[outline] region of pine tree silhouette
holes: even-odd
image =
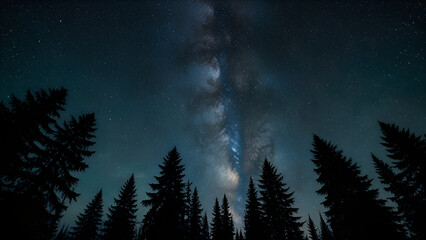
[[[311,240],[320,240],[318,235],[317,230],[314,223],[308,214],[308,229],[309,235]]]
[[[102,192],[102,188],[95,196],[93,200],[87,205],[83,213],[78,216],[76,222],[76,227],[73,227],[73,239],[78,240],[96,240],[100,239],[100,228],[102,223],[103,207]]]
[[[399,212],[405,222],[412,239],[418,240],[426,238],[426,230],[424,226],[426,226],[426,195],[425,191],[426,171],[426,138],[422,138],[404,129],[400,130],[398,126],[379,122],[382,133],[383,146],[387,148],[388,156],[392,161],[392,166],[372,155],[376,170],[380,177],[381,182],[387,186],[385,189],[393,194],[392,200],[397,204]]]
[[[336,146],[314,135],[313,151],[311,150],[314,156],[313,162],[316,167],[315,171],[318,175],[317,181],[323,186],[316,193],[325,196],[324,206],[329,209],[326,213],[336,239],[403,239],[404,237],[401,233],[401,227],[397,224],[398,218],[391,208],[385,206],[385,201],[378,199],[378,191],[370,189],[372,180],[367,177],[362,175],[358,166],[349,159],[342,155],[342,150],[337,150]]]
[[[201,212],[202,214],[201,204],[199,199],[198,192],[197,188],[194,188],[194,189],[191,202],[190,217],[190,228],[189,235],[191,240],[202,240],[202,234],[201,223],[202,225],[201,218]]]
[[[107,214],[107,219],[105,225],[103,240],[114,240],[118,239],[123,240],[132,240],[135,236],[135,225],[137,206],[135,182],[134,178],[134,174],[132,174],[122,187],[118,198],[114,200],[114,205],[109,208],[109,214]]]
[[[252,177],[250,180],[249,187],[247,193],[247,198],[245,214],[244,222],[245,226],[245,236],[247,240],[253,240],[262,239],[266,236],[264,230],[262,218],[262,214],[260,202],[257,191],[253,182]]]
[[[218,199],[216,197],[213,211],[213,216],[211,230],[211,235],[212,235],[211,239],[214,240],[222,240],[223,238],[223,228],[221,212]]]
[[[333,236],[327,224],[324,220],[320,212],[319,217],[320,215],[320,224],[321,236],[321,240],[333,240]]]
[[[225,194],[222,201],[221,210],[221,217],[223,236],[222,240],[233,240],[234,238],[234,225],[232,216],[230,210],[230,206],[226,196]]]
[[[265,229],[266,235],[264,239],[275,240],[279,240],[290,239],[294,240],[299,239],[303,239],[303,234],[300,229],[303,223],[299,222],[300,217],[295,216],[298,210],[297,208],[292,207],[294,203],[294,198],[292,198],[293,193],[289,193],[289,189],[283,181],[283,176],[277,173],[276,169],[266,158],[262,167],[261,179],[259,180],[260,184],[259,185],[262,205],[263,219],[262,219],[265,225]]]
[[[148,240],[157,239],[173,239],[180,240],[185,238],[185,199],[184,192],[185,184],[183,183],[184,173],[184,168],[181,164],[181,160],[180,156],[175,146],[164,159],[162,165],[159,165],[161,176],[156,177],[157,183],[149,184],[153,191],[147,193],[149,199],[142,201],[143,205],[150,208],[144,218],[143,223],[143,229],[144,239]],[[167,231],[165,231],[165,227],[167,227]]]
[[[205,213],[202,220],[202,227],[201,231],[202,233],[202,239],[205,240],[210,240],[210,236],[209,225],[208,221],[207,214]]]
[[[70,202],[75,200],[79,194],[75,192],[75,186],[79,180],[71,173],[84,171],[88,166],[84,160],[94,153],[88,149],[95,143],[90,140],[94,138],[95,124],[94,114],[85,114],[65,122],[61,125],[58,120],[64,108],[67,92],[64,88],[57,89],[41,90],[33,95],[29,90],[23,101],[12,95],[10,103],[11,109],[7,108],[4,104],[0,102],[0,149],[2,156],[0,163],[0,219],[3,224],[5,235],[12,234],[18,239],[51,239],[56,231],[58,221]]]

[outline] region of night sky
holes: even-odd
[[[32,91],[63,86],[70,90],[63,120],[72,115],[94,112],[97,120],[95,154],[87,160],[90,169],[76,175],[81,179],[77,187],[80,197],[71,204],[62,221],[73,226],[77,215],[99,190],[103,187],[105,212],[125,181],[134,172],[137,185],[138,202],[146,198],[145,194],[159,171],[158,165],[170,149],[176,146],[186,167],[186,176],[199,190],[204,209],[210,216],[215,197],[221,198],[225,192],[230,199],[237,227],[241,227],[249,176],[258,179],[261,161],[266,157],[279,169],[294,195],[299,214],[305,221],[309,213],[316,222],[323,198],[314,193],[319,189],[310,152],[313,133],[333,142],[362,167],[362,172],[376,178],[370,153],[384,157],[377,121],[391,122],[421,134],[426,132],[425,25],[425,4],[420,1],[251,1],[238,2],[182,1],[158,1],[126,2],[87,1],[68,3],[48,1],[1,1],[0,6],[0,101],[8,102],[12,93],[22,98],[28,88]],[[138,222],[147,210],[139,204]],[[375,178],[375,187],[382,188]]]

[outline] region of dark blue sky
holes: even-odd
[[[322,199],[314,193],[318,188],[309,151],[314,133],[335,143],[350,157],[360,164],[363,173],[376,178],[370,155],[371,151],[383,157],[377,120],[395,123],[421,134],[426,132],[425,27],[425,4],[420,1],[335,1],[253,1],[222,4],[195,1],[89,2],[58,3],[38,1],[7,2],[0,3],[0,100],[6,102],[12,93],[21,98],[27,89],[36,90],[63,86],[69,89],[68,103],[63,117],[91,112],[96,114],[98,128],[94,155],[88,161],[90,168],[81,177],[77,190],[81,195],[65,214],[64,222],[72,226],[76,216],[101,187],[104,193],[105,211],[117,195],[120,187],[131,174],[135,173],[139,200],[143,200],[163,157],[175,144],[182,155],[188,177],[199,190],[204,208],[210,214],[216,196],[229,194],[237,219],[242,213],[248,176],[257,178],[260,161],[267,157],[275,164],[292,190],[301,216],[305,219],[310,213],[316,221]],[[139,221],[147,209],[140,207]]]

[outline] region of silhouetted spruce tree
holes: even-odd
[[[221,219],[222,224],[223,236],[223,240],[233,240],[234,238],[234,228],[233,219],[230,210],[230,206],[226,196],[225,194],[222,201],[221,211],[221,215],[222,221]]]
[[[93,200],[87,205],[83,213],[77,216],[76,225],[73,229],[73,239],[78,240],[96,240],[100,239],[100,227],[102,223],[103,207],[102,192],[102,188],[95,196]]]
[[[205,240],[210,240],[210,236],[209,225],[208,221],[207,214],[205,213],[202,220],[202,227],[201,231],[202,239]]]
[[[2,156],[0,163],[0,219],[3,224],[3,235],[13,234],[16,239],[51,239],[56,231],[57,224],[62,214],[67,208],[67,203],[76,200],[78,194],[74,189],[78,179],[71,173],[83,171],[89,166],[83,161],[94,153],[88,149],[95,143],[90,140],[94,137],[95,125],[94,114],[81,115],[77,118],[71,117],[70,121],[65,121],[62,125],[58,123],[61,111],[63,111],[67,94],[66,88],[41,90],[33,94],[28,91],[23,101],[12,95],[9,108],[0,102],[0,149]]]
[[[425,191],[426,171],[426,139],[416,135],[405,129],[400,130],[398,126],[379,122],[382,133],[383,146],[386,148],[389,157],[392,161],[390,165],[372,155],[376,170],[380,177],[381,182],[387,186],[385,189],[394,195],[390,198],[398,205],[398,210],[404,221],[412,239],[426,239],[426,208],[426,195]]]
[[[142,201],[143,205],[150,208],[144,218],[143,223],[143,231],[144,239],[148,240],[161,239],[173,239],[180,240],[185,238],[185,200],[184,191],[185,185],[183,182],[184,173],[184,168],[181,164],[181,160],[180,156],[175,146],[164,159],[162,165],[159,165],[160,169],[160,176],[156,177],[157,183],[149,184],[153,191],[147,193],[149,199]]]
[[[277,173],[276,169],[266,158],[265,160],[262,169],[261,177],[259,186],[261,198],[263,217],[263,222],[265,225],[266,236],[262,239],[277,240],[290,240],[303,239],[303,234],[300,229],[303,223],[299,222],[300,217],[295,216],[298,210],[299,209],[293,207],[294,202],[294,198],[292,198],[293,193],[289,193],[289,189],[283,181],[283,176]]]
[[[342,155],[342,150],[337,150],[336,146],[314,135],[314,140],[312,152],[314,156],[313,162],[316,166],[315,171],[318,175],[317,181],[323,186],[316,192],[325,196],[324,206],[329,209],[326,213],[336,239],[397,239],[402,239],[405,237],[401,233],[401,227],[397,224],[398,220],[396,215],[390,207],[385,206],[385,201],[378,199],[378,193],[376,189],[370,189],[372,180],[365,176],[361,175],[359,167],[349,159]]]
[[[320,240],[318,235],[317,230],[314,223],[310,217],[309,215],[308,217],[308,229],[309,235],[311,240]]]
[[[330,229],[329,228],[327,224],[324,220],[320,212],[320,224],[321,236],[321,240],[333,240],[333,236]]]
[[[214,240],[222,240],[223,238],[223,227],[222,220],[221,211],[218,199],[216,197],[212,215],[213,214],[211,230],[211,239]]]
[[[247,240],[252,240],[263,239],[265,236],[262,218],[262,214],[260,202],[259,198],[257,194],[257,191],[253,182],[252,178],[250,178],[249,189],[248,187],[245,215],[244,221],[245,227],[245,236]]]
[[[202,240],[202,234],[201,223],[202,225],[201,218],[201,212],[202,214],[201,204],[199,199],[198,192],[197,188],[194,188],[194,189],[191,202],[190,217],[190,224],[189,239],[194,240]]]
[[[135,182],[134,178],[134,174],[132,174],[122,187],[120,192],[119,197],[114,199],[114,205],[109,208],[109,214],[107,214],[108,217],[105,223],[105,226],[103,240],[114,240],[118,239],[123,240],[132,240],[135,236],[135,225],[137,206]]]

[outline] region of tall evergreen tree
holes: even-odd
[[[379,122],[382,133],[383,146],[386,148],[389,157],[392,161],[390,165],[372,155],[375,166],[380,178],[381,182],[387,186],[385,189],[393,194],[392,200],[397,204],[399,212],[405,222],[412,239],[426,239],[426,208],[426,195],[425,191],[426,171],[426,139],[416,135],[405,129],[400,130],[398,126]]]
[[[303,239],[303,234],[300,228],[304,224],[299,221],[300,217],[296,216],[298,209],[293,207],[294,203],[293,193],[289,193],[289,189],[283,181],[283,176],[277,173],[276,168],[265,158],[262,168],[260,183],[259,185],[262,205],[263,219],[262,219],[265,226],[266,235],[263,239],[274,240],[292,240]]]
[[[147,193],[149,199],[142,201],[143,205],[150,208],[144,218],[143,223],[143,229],[144,239],[148,240],[165,239],[173,239],[180,240],[185,238],[185,199],[184,192],[185,184],[183,183],[184,173],[184,167],[181,163],[180,155],[175,146],[163,160],[163,164],[158,166],[161,168],[160,176],[156,177],[157,183],[149,184],[153,191]],[[167,226],[167,230],[163,229]]]
[[[211,230],[211,239],[214,240],[222,240],[223,238],[223,227],[222,220],[221,211],[218,199],[216,197],[213,211],[213,216]]]
[[[102,189],[95,195],[93,200],[87,205],[83,213],[78,216],[76,222],[76,227],[73,227],[73,239],[78,240],[96,240],[100,239],[100,232],[99,232],[102,221],[103,210]]]
[[[370,189],[372,180],[367,177],[362,175],[357,165],[343,155],[341,150],[337,150],[336,146],[314,135],[313,150],[314,159],[312,160],[316,167],[315,171],[318,175],[317,181],[323,186],[316,192],[326,197],[323,204],[328,210],[326,213],[336,239],[396,239],[403,239],[400,226],[397,224],[398,218],[391,208],[385,206],[385,201],[378,199],[378,191]]]
[[[194,240],[202,240],[201,215],[202,211],[197,188],[194,188],[194,189],[191,202],[190,217],[190,221],[189,239]]]
[[[118,239],[123,240],[132,240],[135,236],[135,224],[136,216],[135,214],[137,210],[136,189],[135,185],[134,174],[132,174],[122,187],[118,198],[113,200],[115,204],[109,210],[110,214],[107,214],[108,219],[106,219],[103,240],[114,240]]]
[[[308,218],[308,229],[309,235],[311,240],[320,240],[319,236],[318,235],[317,230],[314,223],[310,217],[309,215]]]
[[[68,203],[75,200],[79,194],[74,191],[79,178],[73,176],[73,172],[80,172],[85,170],[88,166],[84,159],[94,154],[88,149],[95,143],[91,141],[94,137],[95,125],[94,114],[86,114],[66,121],[62,124],[57,123],[64,108],[67,92],[64,88],[57,89],[41,90],[33,94],[29,90],[24,100],[20,100],[12,94],[9,108],[0,102],[0,150],[3,154],[0,163],[0,219],[5,230],[4,235],[12,234],[18,239],[51,239],[56,230],[57,224]]]
[[[265,236],[262,218],[262,214],[260,202],[257,191],[251,177],[250,179],[249,187],[247,193],[247,198],[245,214],[244,222],[245,226],[245,236],[247,240],[252,240],[263,239]]]
[[[210,240],[210,236],[209,225],[208,221],[207,214],[205,213],[202,220],[202,239],[205,240]]]
[[[320,224],[321,236],[321,240],[333,240],[333,236],[327,224],[324,220],[320,212]]]
[[[95,196],[92,201],[88,204],[84,210],[85,211],[78,216],[77,217],[76,225],[73,229],[73,238],[76,240],[95,240],[100,239],[100,226],[102,223],[103,206],[102,197],[102,188]]]
[[[221,217],[223,236],[223,240],[233,240],[234,238],[234,225],[232,215],[230,211],[230,206],[226,196],[225,194],[222,201],[221,212]]]

